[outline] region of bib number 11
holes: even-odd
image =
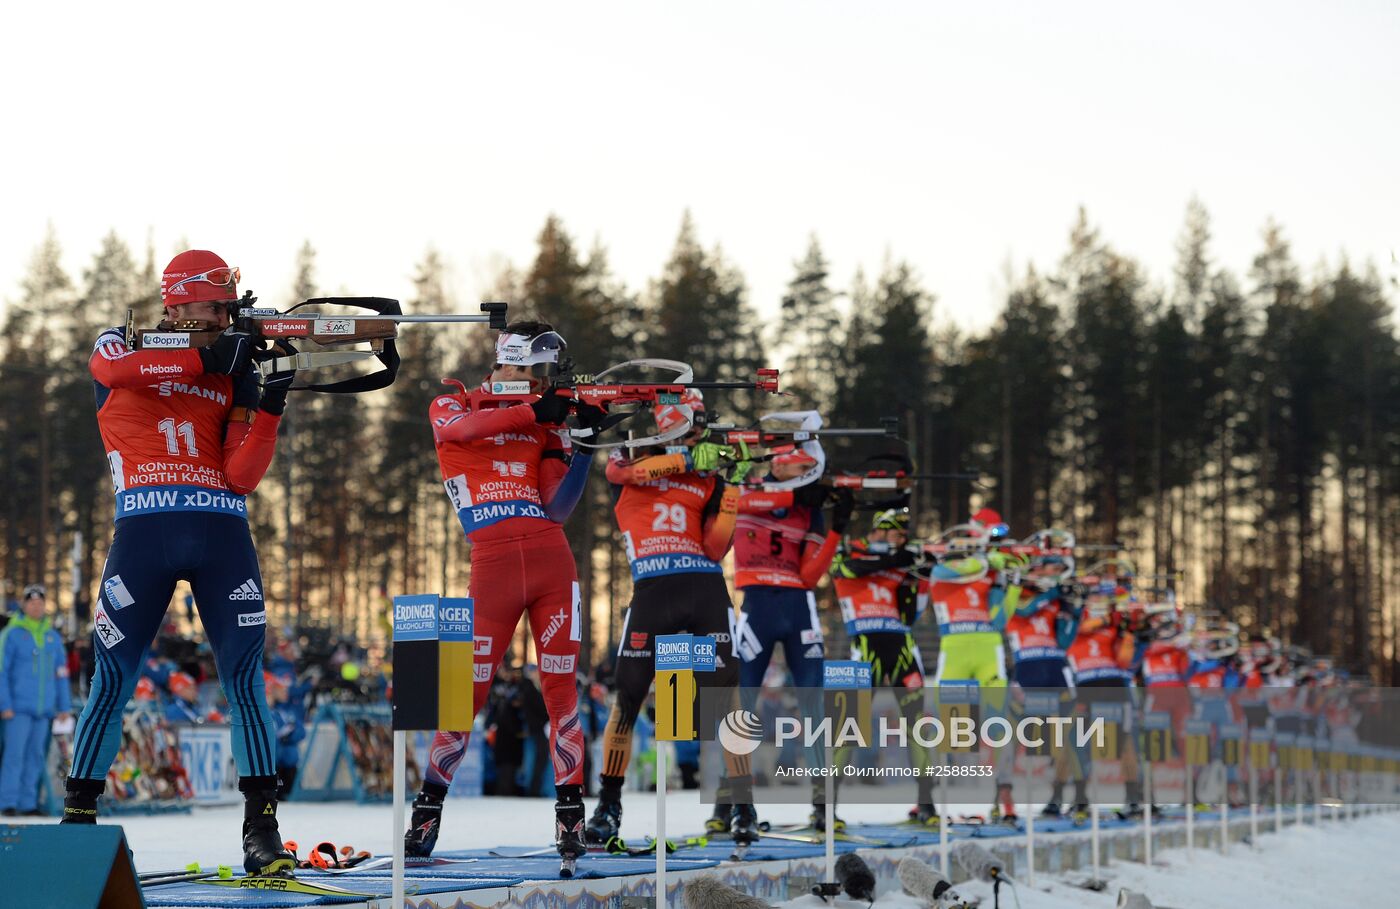
[[[183,440],[188,456],[193,457],[198,457],[199,453],[196,443],[193,423],[189,421],[183,421],[177,424],[173,418],[168,417],[161,420],[157,425],[158,430],[164,434],[168,453],[172,455],[180,455],[180,444]]]

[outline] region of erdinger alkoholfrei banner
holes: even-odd
[[[723,767],[721,747],[750,754],[757,803],[804,803],[811,798],[811,781],[835,776],[841,803],[914,804],[920,780],[932,779],[941,804],[992,804],[999,785],[1011,785],[1017,802],[1121,805],[1197,803],[1288,804],[1327,801],[1400,805],[1400,689],[1360,687],[1291,687],[1224,690],[1109,688],[1048,689],[956,687],[874,689],[868,722],[855,722],[818,689],[766,688],[741,690],[740,701],[751,717],[744,734],[712,735],[701,729],[703,797],[712,797]],[[733,690],[702,689],[699,714],[722,724],[733,703]]]

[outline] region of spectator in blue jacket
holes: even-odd
[[[6,816],[42,814],[38,807],[39,782],[45,767],[52,723],[55,717],[67,717],[72,711],[65,648],[47,616],[46,592],[41,585],[30,585],[22,596],[22,615],[12,620],[0,635],[0,718],[3,722],[4,749],[0,761],[0,814]]]
[[[300,755],[299,745],[306,737],[306,711],[304,697],[298,700],[290,699],[290,677],[266,671],[264,676],[268,702],[276,723],[278,740],[276,760],[278,781],[279,799],[286,800],[291,796],[299,769]]]

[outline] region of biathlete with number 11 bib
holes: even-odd
[[[141,663],[162,622],[178,579],[190,582],[228,703],[234,757],[245,802],[243,826],[244,868],[251,874],[289,873],[296,858],[283,847],[277,824],[276,727],[265,698],[262,662],[266,616],[261,575],[247,520],[246,495],[255,489],[270,464],[294,371],[271,373],[260,386],[249,366],[255,352],[251,335],[228,328],[241,272],[210,251],[190,250],[175,256],[162,274],[161,293],[167,320],[205,320],[225,329],[213,345],[200,349],[129,349],[121,327],[101,332],[88,364],[95,384],[98,423],[116,492],[115,532],[103,573],[102,594],[93,611],[95,673],[87,703],[77,723],[62,823],[94,824],[107,773],[121,744],[123,709],[137,685]],[[296,352],[280,342],[283,357]]]

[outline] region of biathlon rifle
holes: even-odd
[[[829,485],[838,488],[882,490],[905,490],[913,488],[919,481],[940,480],[955,480],[967,482],[979,486],[980,475],[976,473],[906,473],[902,471],[868,471],[864,473],[854,473],[844,472],[832,475],[827,478]]]
[[[572,430],[574,441],[579,447],[597,449],[640,448],[665,444],[689,433],[695,424],[695,415],[684,401],[686,390],[747,390],[778,394],[779,370],[771,368],[759,368],[753,381],[694,381],[692,366],[683,362],[665,359],[643,358],[622,362],[595,374],[575,373],[571,359],[562,363],[558,374],[550,377],[544,393],[566,397],[571,403],[570,412],[577,412],[578,404],[602,408],[607,415],[596,429]],[[615,428],[658,405],[673,405],[681,422],[671,428],[648,435],[609,442],[597,442],[599,433]],[[531,389],[531,381],[489,381],[486,389],[467,393],[473,408],[518,403],[532,403],[540,398]],[[658,369],[673,373],[673,380],[664,382],[610,382],[605,380],[627,369]]]
[[[897,417],[884,417],[880,428],[849,428],[825,427],[814,430],[791,429],[785,430],[775,430],[759,427],[742,429],[732,424],[709,424],[710,440],[735,445],[742,443],[753,446],[760,446],[781,449],[771,454],[754,460],[768,459],[803,442],[834,438],[866,437],[898,438],[899,422]]]
[[[264,378],[272,373],[344,364],[374,358],[383,366],[375,372],[336,382],[295,386],[291,389],[333,393],[360,393],[390,386],[397,375],[400,359],[394,343],[401,323],[485,323],[496,330],[506,327],[506,302],[482,302],[481,315],[449,314],[403,314],[398,300],[380,297],[319,297],[306,300],[285,311],[254,306],[258,298],[247,292],[230,306],[230,330],[247,332],[261,348],[255,367]],[[215,323],[202,320],[164,320],[154,329],[136,329],[132,310],[128,310],[126,341],[129,349],[196,349],[213,345],[223,330]],[[310,341],[329,349],[297,352],[291,356],[281,356],[266,347],[266,341]],[[370,310],[374,315],[345,315],[314,310],[297,312],[307,306],[336,306]],[[368,348],[352,349],[356,344],[369,344]]]

